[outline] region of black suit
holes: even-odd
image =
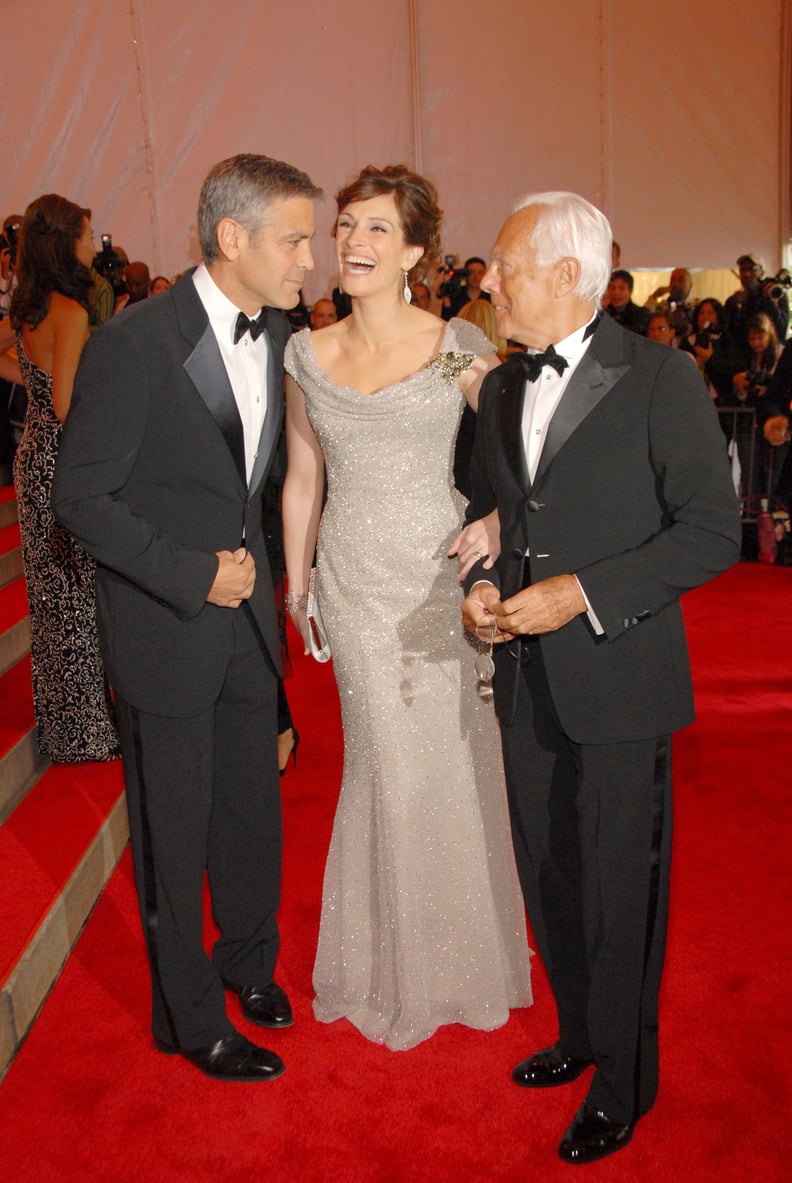
[[[471,520],[499,507],[502,548],[493,579],[504,599],[553,575],[576,573],[605,634],[597,635],[585,614],[556,631],[496,650],[495,703],[501,723],[517,863],[534,932],[555,992],[562,1045],[568,1053],[598,1063],[589,1099],[616,1120],[629,1121],[650,1107],[657,1087],[657,998],[664,951],[670,847],[670,733],[693,719],[692,690],[679,596],[737,561],[740,523],[721,432],[706,389],[689,361],[673,350],[625,331],[604,315],[551,420],[534,481],[529,480],[521,429],[525,378],[517,363],[507,363],[489,376],[482,389],[472,470]],[[478,566],[466,584],[492,577]]]
[[[136,877],[152,970],[154,1035],[187,1049],[204,1048],[230,1031],[220,975],[238,983],[268,984],[279,948],[276,919],[280,874],[280,807],[275,742],[276,675],[280,667],[277,615],[261,526],[261,488],[279,437],[282,415],[282,356],[289,329],[281,313],[268,312],[268,408],[250,484],[246,479],[243,428],[220,351],[190,275],[167,292],[115,318],[88,342],[80,364],[54,482],[53,505],[70,531],[97,560],[98,617],[105,661],[119,711]],[[216,552],[236,550],[243,542],[257,565],[253,596],[237,610],[206,603],[218,567]],[[208,865],[215,917],[223,933],[209,961],[201,945],[201,885]]]

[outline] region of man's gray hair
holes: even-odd
[[[253,240],[267,221],[269,205],[277,198],[305,197],[313,200],[321,196],[321,190],[315,185],[307,174],[284,162],[256,154],[240,154],[218,163],[211,169],[202,186],[198,208],[198,232],[204,261],[214,263],[220,255],[217,239],[217,226],[222,218],[229,217],[240,223]]]
[[[575,289],[576,295],[600,308],[611,275],[612,259],[612,231],[607,218],[595,207],[577,194],[561,191],[528,194],[516,204],[514,212],[531,207],[539,207],[529,242],[539,266],[550,265],[566,257],[576,258],[580,265],[580,273]]]

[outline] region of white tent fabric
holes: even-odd
[[[0,155],[4,168],[2,218],[42,192],[57,191],[93,209],[96,232],[110,232],[132,257],[147,260],[153,271],[174,274],[198,258],[194,211],[200,182],[213,162],[239,151],[259,151],[295,162],[325,188],[316,242],[317,268],[305,285],[308,302],[325,290],[334,270],[330,230],[335,190],[364,164],[406,162],[433,177],[445,212],[444,251],[487,256],[499,225],[519,195],[530,190],[568,188],[582,193],[609,214],[627,267],[728,267],[746,250],[761,252],[771,272],[780,265],[790,232],[790,79],[792,75],[792,20],[789,0],[700,0],[686,10],[625,0],[560,0],[552,6],[527,0],[304,0],[292,5],[265,0],[30,0],[2,4],[7,101],[0,119]]]

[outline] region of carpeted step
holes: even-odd
[[[15,492],[13,486],[0,487],[0,529],[12,523],[17,521],[17,508]]]
[[[0,1079],[6,1070],[59,973],[84,924],[122,852],[128,835],[121,763],[117,762],[51,766],[0,827],[0,916],[4,917],[0,930]]]
[[[23,578],[19,577],[0,588],[0,675],[30,651],[30,626],[26,590]]]
[[[30,656],[26,655],[0,677],[0,822],[7,816],[47,765],[47,761],[38,753],[31,687]]]
[[[0,563],[2,570],[0,577],[0,674],[6,671],[30,650],[30,630],[26,592],[23,578],[16,498],[12,487],[0,489]]]
[[[22,575],[23,568],[20,541],[19,526],[15,521],[0,530],[0,587],[4,586]]]
[[[13,488],[0,490],[0,823],[0,1027],[0,1075],[1,1079],[53,984],[122,851],[128,836],[121,763],[51,766],[38,752],[31,688],[30,629]]]

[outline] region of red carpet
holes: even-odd
[[[509,1082],[512,1063],[554,1039],[553,1013],[542,968],[535,962],[535,1006],[490,1035],[449,1027],[413,1051],[395,1054],[369,1044],[347,1024],[319,1025],[312,1019],[310,975],[318,921],[321,877],[340,772],[337,708],[331,672],[299,659],[289,689],[302,738],[298,768],[283,779],[286,842],[280,979],[295,1002],[296,1027],[267,1037],[288,1064],[284,1078],[268,1086],[212,1083],[185,1062],[156,1054],[147,1035],[147,983],[127,853],[0,1091],[0,1179],[12,1183],[222,1183],[341,1181],[347,1183],[567,1180],[576,1172],[554,1153],[560,1135],[587,1088],[587,1076],[565,1089],[530,1094]],[[669,954],[661,1008],[662,1075],[659,1099],[625,1152],[584,1169],[587,1179],[637,1183],[778,1181],[789,1179],[787,1135],[790,1107],[789,931],[788,898],[790,752],[787,725],[792,699],[788,654],[792,648],[792,571],[744,565],[685,599],[698,694],[699,722],[678,738],[676,749],[676,840]],[[261,1033],[243,1024],[234,1001],[231,1013],[252,1038]]]

